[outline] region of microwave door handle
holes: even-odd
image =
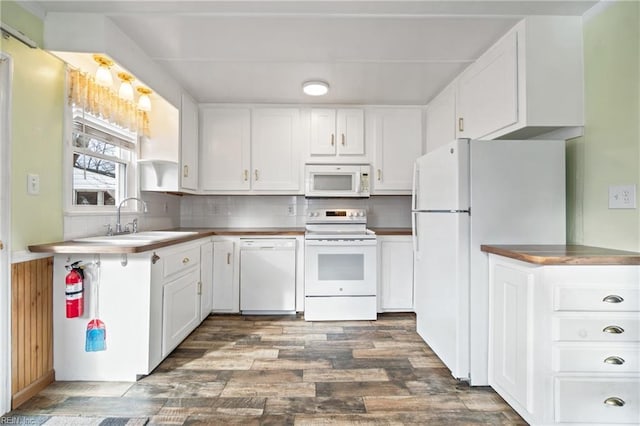
[[[355,192],[359,194],[361,191],[361,185],[362,175],[359,173],[355,174],[356,178]]]

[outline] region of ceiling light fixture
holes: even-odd
[[[98,54],[94,54],[93,57],[94,61],[98,63],[99,65],[95,75],[95,79],[97,84],[103,86],[109,87],[113,85],[113,79],[111,74],[110,67],[113,66],[114,62],[104,56]]]
[[[138,100],[138,109],[143,111],[147,111],[147,112],[151,110],[151,103],[149,95],[153,93],[150,89],[143,87],[137,87],[137,91],[140,95],[139,99]]]
[[[133,102],[134,98],[134,91],[132,83],[135,79],[132,75],[124,72],[120,72],[117,74],[121,82],[119,90],[119,97],[122,99]]]
[[[303,92],[308,95],[313,96],[322,96],[327,94],[329,89],[329,85],[327,82],[320,80],[311,80],[303,83],[302,88],[303,86]]]

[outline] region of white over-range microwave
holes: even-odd
[[[321,164],[307,164],[305,167],[305,197],[370,197],[369,180],[370,166],[358,164],[331,165]]]

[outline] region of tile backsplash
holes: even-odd
[[[262,196],[258,195],[244,196],[240,195],[228,196],[221,195],[211,196],[186,195],[179,196],[153,192],[143,192],[141,197],[147,203],[148,213],[122,211],[121,224],[127,224],[137,217],[139,224],[139,230],[156,230],[183,227],[224,227],[245,228],[268,227],[304,227],[307,210],[311,208],[362,208],[367,210],[369,227],[411,227],[410,207],[411,196],[373,196],[367,199],[346,198],[328,199],[308,199],[302,196]],[[106,234],[106,223],[115,226],[116,218],[115,212],[106,214],[80,214],[64,215],[64,240]]]
[[[142,192],[141,197],[147,204],[148,213],[143,213],[141,209],[137,212],[127,212],[123,209],[120,222],[124,225],[132,222],[134,218],[138,218],[139,230],[154,230],[175,228],[180,226],[180,196],[151,192]],[[98,214],[80,214],[76,213],[64,215],[64,240],[106,234],[106,225],[110,224],[114,229],[116,221],[116,213]],[[130,201],[129,203],[137,204]]]
[[[304,227],[307,210],[311,208],[363,208],[367,210],[369,227],[411,227],[411,222],[410,210],[411,202],[411,196],[374,196],[367,199],[346,198],[326,199],[308,199],[301,196],[262,196],[258,195],[246,196],[200,196],[184,195],[180,201],[180,226],[185,227],[236,227],[240,228],[261,227]]]

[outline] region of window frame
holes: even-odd
[[[140,149],[139,136],[135,133],[119,128],[89,114],[84,112],[82,108],[67,103],[65,110],[65,135],[63,169],[64,173],[63,184],[64,203],[65,215],[69,216],[80,215],[94,215],[115,214],[118,204],[125,198],[133,196],[140,197],[137,167],[137,161]],[[115,162],[126,165],[124,182],[117,182],[120,187],[116,194],[115,205],[84,205],[74,204],[75,191],[73,185],[74,165],[73,156],[77,153],[107,160],[114,161],[113,157],[75,146],[73,141],[74,125],[78,117],[80,122],[84,121],[89,126],[100,132],[111,135],[120,140],[107,140],[91,134],[94,139],[99,139],[117,146],[124,150],[128,150],[130,159],[123,158],[121,154]],[[128,203],[122,208],[122,212],[138,212],[137,203]]]

